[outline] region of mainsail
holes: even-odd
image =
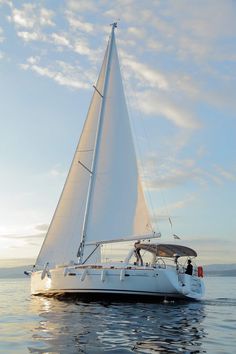
[[[127,236],[146,234],[150,232],[150,221],[139,177],[134,147],[122,82],[115,40],[113,24],[112,33],[105,54],[102,66],[79,143],[62,193],[47,234],[37,260],[37,265],[42,265],[48,262],[52,264],[59,264],[77,260],[77,251],[82,240],[83,242],[83,259],[84,261],[91,251],[91,247],[85,244],[101,240],[115,240]]]

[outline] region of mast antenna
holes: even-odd
[[[113,27],[114,28],[112,29],[117,28],[118,24],[118,21],[120,21],[120,19],[117,19],[117,22],[112,23],[109,25]]]

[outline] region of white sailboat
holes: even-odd
[[[204,283],[194,267],[192,275],[185,274],[184,269],[176,259],[196,258],[196,252],[190,248],[173,244],[150,243],[150,240],[161,236],[152,231],[149,214],[139,176],[129,120],[123,88],[115,39],[116,24],[114,22],[101,69],[78,145],[59,201],[46,236],[31,275],[31,294],[53,295],[72,293],[97,296],[109,295],[142,296],[161,298],[180,298],[201,299],[204,292]],[[116,246],[128,241],[133,241],[125,257],[119,261],[112,260],[113,256],[119,253]],[[108,258],[104,256],[110,245],[114,245]]]

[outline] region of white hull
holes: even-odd
[[[204,285],[201,279],[196,276],[191,276],[184,274],[177,274],[175,267],[159,268],[135,266],[126,267],[111,265],[103,265],[97,266],[90,265],[86,266],[60,267],[46,271],[37,271],[32,273],[31,284],[31,294],[36,295],[42,294],[47,296],[62,294],[90,294],[94,295],[99,294],[111,294],[116,295],[121,294],[135,297],[140,296],[175,298],[180,298],[200,300],[204,293]]]

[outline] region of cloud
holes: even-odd
[[[235,263],[235,249],[236,245],[235,241],[229,238],[221,237],[223,238],[209,236],[209,234],[201,234],[197,235],[195,234],[194,236],[188,235],[188,238],[184,238],[185,245],[195,249],[197,251],[199,260],[204,264],[219,263]]]
[[[79,39],[75,41],[74,47],[74,51],[79,54],[81,55],[85,55],[90,57],[91,59],[94,54],[95,54],[94,50],[91,49],[88,44],[84,39]]]
[[[234,170],[233,172],[225,169],[223,167],[216,165],[215,167],[216,171],[220,177],[221,177],[226,180],[231,181],[236,181],[236,173]]]
[[[228,181],[236,181],[236,175],[235,171],[230,171],[218,165],[208,165],[208,167],[198,167],[199,163],[198,160],[192,159],[182,159],[177,155],[170,151],[166,151],[166,154],[162,156],[153,155],[146,159],[144,166],[144,174],[143,178],[145,182],[145,188],[148,190],[155,190],[170,189],[182,186],[186,186],[193,181],[197,185],[204,187],[213,183],[217,185],[222,185]],[[196,152],[196,156],[198,156],[198,152]]]
[[[209,1],[201,1],[202,4],[204,4],[204,11],[202,11],[202,7],[197,3],[191,4],[186,0],[185,0],[180,3],[173,4],[174,10],[178,10],[177,18],[181,20],[179,23],[183,30],[187,31],[191,31],[192,34],[200,38],[206,38],[213,39],[230,35],[235,32],[236,27],[235,20],[236,17],[235,12],[235,7],[233,2]],[[190,17],[184,17],[187,13]],[[211,21],[208,19],[211,18]]]
[[[89,22],[78,19],[71,11],[67,11],[66,16],[67,19],[70,26],[73,30],[79,30],[83,32],[89,33],[93,33],[94,29],[94,24]]]
[[[131,70],[133,75],[145,86],[154,87],[152,88],[156,87],[163,90],[168,90],[169,86],[168,82],[164,75],[157,71],[152,69],[148,66],[142,63],[137,61],[131,56],[122,52],[122,64],[128,68],[128,70]]]
[[[87,40],[81,36],[77,39],[73,38],[75,36],[70,36],[66,34],[57,33],[55,32],[51,34],[46,35],[39,31],[38,32],[32,31],[34,32],[24,31],[17,31],[17,35],[26,42],[36,41],[52,44],[58,49],[62,50],[65,48],[77,54],[87,57],[92,64],[97,62],[98,58],[100,55],[101,51],[96,49],[92,49],[89,44]]]
[[[25,255],[33,257],[41,245],[48,229],[49,224],[45,224],[41,223],[43,224],[39,224],[25,225],[22,229],[22,226],[17,226],[15,225],[11,227],[9,226],[4,229],[2,226],[0,237],[2,248],[9,249],[22,250],[21,254],[17,254],[18,258]],[[14,253],[14,258],[16,255]],[[33,245],[33,250],[32,248]]]
[[[22,240],[27,241],[32,240],[39,239],[41,240],[44,236],[45,238],[45,233],[39,233],[41,234],[25,235],[16,235],[12,234],[6,235],[0,235],[0,238],[5,238],[9,240],[10,239]]]
[[[59,177],[65,178],[68,171],[66,171],[66,172],[62,170],[61,166],[58,164],[54,166],[45,174],[48,177],[56,178]]]
[[[45,236],[45,233],[37,233],[29,235],[31,234],[26,235],[22,234],[14,235],[0,235],[0,238],[2,247],[1,247],[3,252],[1,255],[2,258],[6,258],[6,254],[9,254],[7,258],[18,258],[35,257],[39,250]]]
[[[144,29],[136,27],[128,27],[128,30],[127,28],[128,33],[138,38],[144,38],[146,34],[146,31]]]
[[[18,30],[17,35],[26,42],[37,41],[46,41],[47,39],[47,37],[43,34],[39,32],[20,31],[19,32]]]
[[[156,209],[153,215],[153,222],[158,222],[162,220],[164,221],[169,220],[170,215],[174,215],[175,214],[177,210],[186,208],[196,200],[196,195],[194,194],[188,194],[184,199],[176,201],[167,205],[160,207]]]
[[[136,94],[138,106],[140,110],[144,113],[148,115],[157,116],[161,116],[167,119],[178,127],[189,129],[196,129],[201,126],[199,120],[195,116],[191,109],[187,109],[187,104],[184,109],[181,104],[174,102],[174,100],[167,96],[162,95],[157,92],[148,90],[149,91],[140,92]]]
[[[50,26],[50,27],[55,25],[52,19],[54,15],[53,11],[36,5],[34,4],[26,3],[24,4],[23,4],[21,9],[13,8],[12,9],[12,13],[8,18],[10,22],[14,23],[17,27],[21,27],[30,29],[43,27]]]
[[[156,41],[162,43],[164,48],[168,49],[182,60],[190,59],[202,65],[205,60],[215,61],[218,57],[222,55],[222,43],[226,37],[233,38],[236,28],[236,22],[235,7],[233,2],[211,1],[204,1],[204,12],[202,6],[198,3],[192,4],[185,0],[178,2],[170,1],[163,3],[156,3],[156,12],[149,13],[149,26],[155,28],[157,34]],[[212,20],[208,21],[210,17]]]
[[[71,47],[70,41],[66,38],[67,37],[56,33],[52,33],[51,36],[53,43],[61,46]]]
[[[89,11],[96,12],[98,11],[99,3],[99,2],[94,3],[94,1],[90,0],[82,1],[72,0],[68,0],[67,3],[68,8],[73,11],[82,12]]]
[[[45,233],[48,229],[49,225],[47,224],[38,224],[40,225],[36,225],[35,228],[37,230],[41,231],[45,231]]]
[[[12,7],[13,5],[12,6],[12,1],[8,0],[0,0],[0,5],[9,5],[7,6]]]
[[[143,95],[142,90],[152,89],[152,95],[144,94],[148,98],[148,102],[140,101],[140,109],[147,114],[158,114],[170,121],[180,128],[195,129],[201,126],[199,118],[193,112],[198,111],[194,108],[201,102],[206,102],[209,106],[213,105],[223,109],[235,109],[235,101],[233,95],[229,93],[234,91],[234,83],[221,90],[216,90],[220,83],[209,88],[204,81],[204,71],[209,70],[208,62],[216,59],[215,52],[220,44],[215,39],[230,35],[230,31],[226,30],[221,33],[217,27],[221,19],[225,22],[230,11],[231,6],[216,5],[219,9],[223,8],[221,14],[214,19],[213,24],[207,19],[213,5],[207,3],[207,16],[199,11],[198,6],[194,6],[195,12],[186,2],[186,8],[179,4],[172,5],[177,10],[175,15],[168,5],[152,4],[148,9],[143,4],[135,2],[125,3],[119,0],[112,11],[117,14],[118,8],[121,13],[125,10],[124,24],[130,19],[126,30],[120,29],[119,36],[119,42],[127,48],[136,46],[135,56],[124,52],[122,53],[122,62],[129,81]],[[33,4],[25,4],[19,9],[12,9],[12,21],[20,28],[28,26],[27,30],[18,30],[18,36],[26,42],[35,41],[44,42],[46,51],[56,50],[46,44],[53,44],[58,51],[70,50],[80,56],[86,57],[93,66],[101,56],[101,48],[94,49],[93,37],[97,36],[99,30],[102,34],[104,30],[102,25],[92,23],[86,20],[84,12],[94,11],[98,12],[99,8],[104,9],[103,16],[107,16],[110,10],[101,2],[89,1],[85,3],[74,1],[68,1],[65,7],[64,15],[69,24],[69,31],[55,31],[51,34],[44,31],[46,25],[53,26],[52,19],[56,16],[52,11]],[[145,63],[137,57],[142,52],[147,54],[151,50],[154,55],[156,50],[164,56],[168,50],[168,56],[173,59],[173,65],[168,66],[168,72],[158,57],[150,64],[148,59]],[[190,72],[190,60],[197,58],[208,59],[206,63],[201,62],[196,75],[192,68]],[[77,86],[77,84],[69,82],[59,76],[57,82],[66,86]],[[235,15],[230,15],[230,27],[233,31],[234,26],[233,21]],[[136,18],[140,15],[142,26],[137,24]],[[181,71],[179,66],[181,62],[186,64],[183,69],[181,63]],[[214,76],[219,75],[218,70],[214,70]],[[52,62],[49,71],[54,71]],[[42,72],[41,68],[33,68],[37,71]],[[233,58],[232,47],[230,56]],[[166,93],[160,97],[160,92]],[[191,65],[198,65],[195,61]],[[108,25],[105,30],[110,30]],[[187,19],[183,15],[188,14]],[[50,72],[47,77],[51,77]]]
[[[39,12],[40,17],[40,21],[39,19],[41,25],[44,26],[54,26],[55,24],[52,20],[52,19],[54,16],[54,12],[45,8],[41,8]]]
[[[21,64],[21,67],[25,70],[30,70],[36,73],[41,76],[49,78],[53,80],[60,85],[67,86],[76,89],[88,89],[92,87],[88,82],[88,74],[84,73],[78,66],[74,66],[65,62],[61,61],[57,61],[53,64],[53,68],[47,66],[39,65],[39,58],[33,57],[29,57],[26,64]]]
[[[183,160],[183,161],[169,159],[169,161],[162,164],[157,162],[154,165],[153,160],[149,160],[148,167],[146,164],[146,171],[145,175],[150,177],[146,178],[145,184],[146,188],[150,190],[157,189],[168,189],[173,188],[177,186],[184,185],[192,180],[198,180],[201,178],[201,174],[199,170],[195,165],[194,161]]]

